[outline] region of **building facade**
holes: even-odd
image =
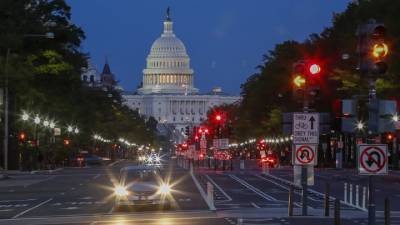
[[[200,94],[199,90],[194,87],[194,72],[190,65],[190,59],[188,55],[184,43],[173,33],[173,23],[167,9],[167,15],[164,24],[164,29],[162,35],[152,44],[147,60],[146,67],[143,71],[143,77],[142,86],[136,92],[123,94],[126,103],[131,109],[138,110],[140,114],[150,117],[154,117],[158,122],[160,132],[165,133],[174,134],[175,141],[182,141],[184,128],[187,126],[197,125],[207,118],[207,111],[216,106],[224,104],[230,104],[240,101],[240,96],[231,96],[224,94],[220,88],[216,88],[208,94]]]

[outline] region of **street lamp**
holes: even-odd
[[[73,127],[72,126],[68,126],[67,129],[67,130],[69,133],[73,132]]]
[[[397,113],[393,115],[392,118],[393,122],[398,122],[399,120],[399,115],[398,117]]]
[[[75,128],[74,131],[75,134],[78,134],[79,133],[79,129],[77,128]]]
[[[55,128],[55,122],[51,121],[49,125],[49,126],[51,129]]]
[[[49,127],[50,123],[48,120],[44,120],[43,124],[45,127]]]
[[[41,121],[40,117],[37,115],[36,115],[34,119],[34,123],[37,125],[39,125]]]
[[[360,131],[364,129],[365,125],[362,121],[358,121],[356,125],[356,128]]]
[[[23,116],[21,117],[23,121],[27,121],[29,119],[29,115],[25,112],[21,115]]]

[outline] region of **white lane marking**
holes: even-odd
[[[253,202],[251,202],[251,205],[256,208],[260,208],[258,205]]]
[[[203,199],[207,204],[210,210],[216,210],[215,206],[214,205],[214,204],[209,201],[208,200],[207,196],[205,192],[201,186],[199,182],[192,172],[190,174],[198,190],[203,198]]]
[[[1,209],[0,212],[4,212],[13,211],[15,209]]]
[[[75,210],[80,208],[78,207],[65,207],[67,208],[62,208],[60,209],[69,210]]]
[[[254,175],[257,177],[261,179],[265,180],[282,188],[289,191],[290,188],[275,182],[271,180],[267,179],[266,178],[259,175]],[[294,202],[294,205],[298,207],[301,207],[301,204],[296,202]],[[313,198],[309,197],[308,197],[311,200],[316,201],[318,201]],[[294,191],[294,194],[300,195],[302,195],[298,193]],[[312,209],[314,208],[310,206],[309,206],[308,207]]]
[[[0,200],[0,203],[13,202],[18,202],[33,201],[38,199],[20,199],[18,200]]]
[[[267,194],[266,194],[257,188],[251,185],[245,181],[241,179],[236,176],[231,174],[230,177],[238,182],[247,188],[251,190],[263,198],[269,201],[278,201],[275,198]]]
[[[96,179],[102,175],[100,174],[98,174],[96,175],[91,179]]]
[[[93,197],[87,196],[88,197],[83,197],[79,199],[88,200],[93,199]]]
[[[119,160],[118,160],[108,165],[108,167],[112,167],[117,164],[125,160],[123,159]]]
[[[49,202],[54,199],[52,198],[51,198],[47,200],[42,202],[37,205],[26,210],[12,217],[14,219],[19,217],[30,211],[31,211]]]
[[[263,175],[271,177],[278,180],[279,180],[284,183],[299,187],[301,188],[300,186],[296,185],[292,182],[288,180],[282,178],[269,174],[265,174]],[[351,205],[348,203],[341,200],[340,199],[340,203],[345,205],[351,207],[358,209],[362,211],[367,211],[367,209],[362,208],[359,206]],[[321,197],[324,197],[324,194],[315,190],[308,188],[308,191]],[[329,200],[334,202],[335,198],[336,197],[330,196]]]
[[[227,199],[226,201],[232,201],[232,198],[217,184],[216,184],[214,180],[206,174],[205,173],[206,178],[222,193]],[[224,201],[222,200],[223,201],[218,201],[220,202]]]

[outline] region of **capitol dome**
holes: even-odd
[[[173,23],[169,14],[169,10],[167,10],[167,16],[164,22],[164,30],[160,37],[152,44],[150,53],[147,58],[146,68],[143,71],[143,86],[137,91],[142,94],[152,94],[156,93],[171,94],[187,94],[198,93],[197,89],[193,87],[193,71],[190,67],[190,59],[186,51],[186,49],[182,41],[178,38],[176,36],[173,31]]]

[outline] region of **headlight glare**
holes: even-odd
[[[128,193],[125,187],[120,186],[116,186],[118,187],[115,187],[115,194],[120,197],[122,197],[128,195]]]
[[[164,194],[169,194],[171,190],[170,186],[167,184],[164,183],[160,185],[159,189],[159,193]]]

